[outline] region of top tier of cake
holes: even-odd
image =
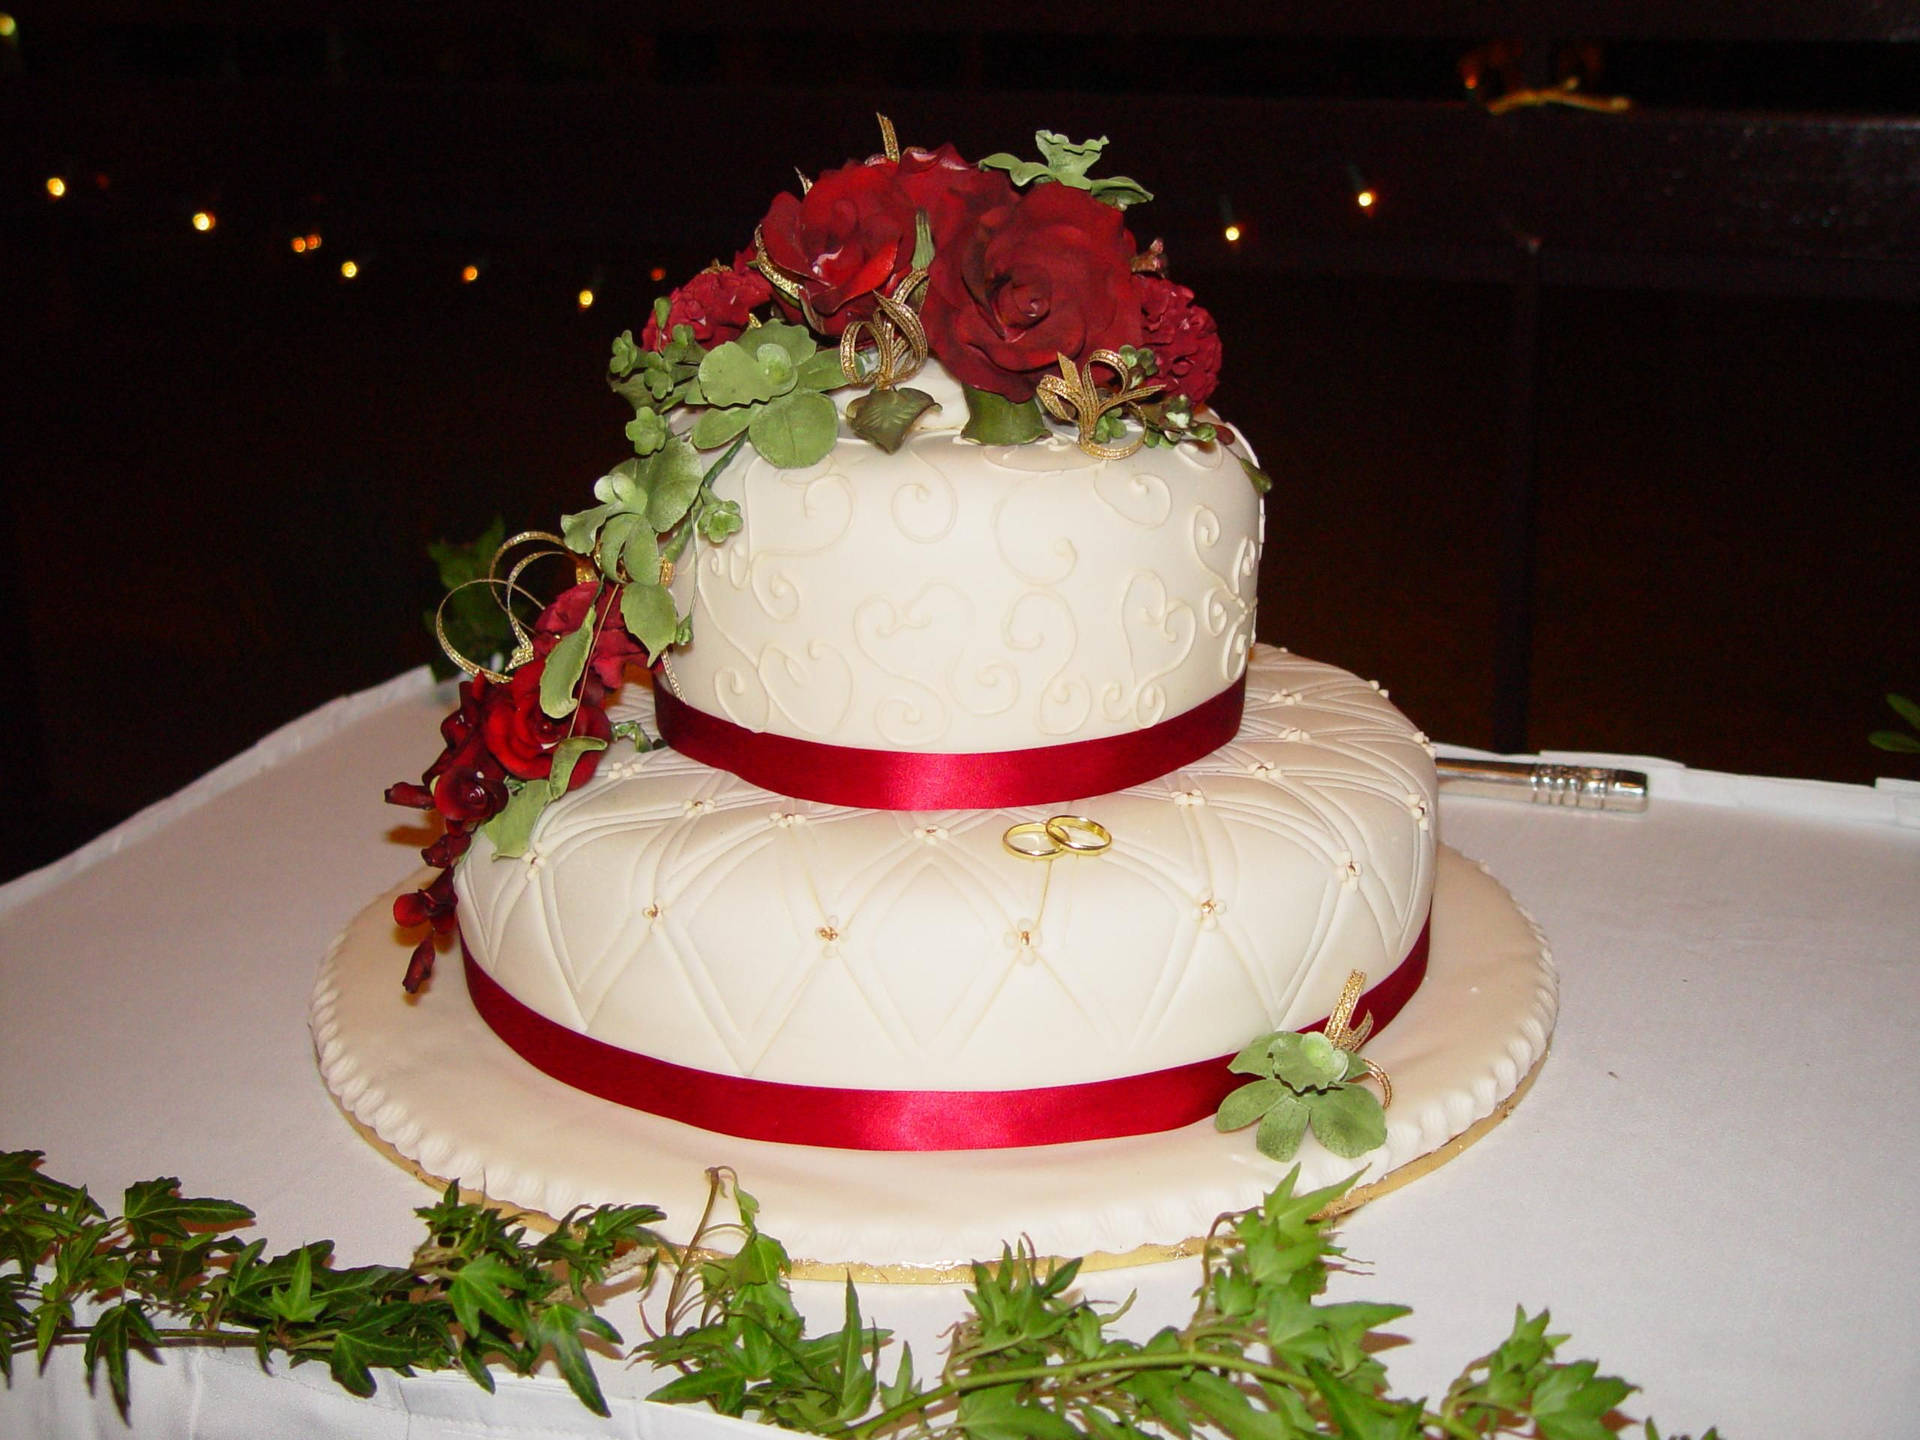
[[[1168,720],[1215,697],[1241,679],[1252,643],[1262,503],[1234,451],[1223,445],[1144,448],[1121,460],[1093,459],[1065,436],[1018,446],[981,445],[960,438],[968,411],[958,385],[931,362],[910,382],[939,401],[894,455],[846,434],[822,463],[784,471],[745,451],[718,476],[716,494],[740,502],[745,529],[683,567],[671,585],[678,605],[691,616],[692,641],[665,659],[665,682],[687,705],[752,731],[865,749],[938,753],[1007,751],[1126,735]]]

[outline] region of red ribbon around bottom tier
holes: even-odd
[[[1178,1128],[1212,1115],[1226,1095],[1246,1079],[1227,1070],[1232,1054],[1148,1073],[1092,1082],[1011,1090],[882,1090],[801,1085],[707,1072],[628,1051],[561,1026],[515,999],[475,962],[462,943],[468,988],[479,1015],[515,1052],[548,1075],[595,1096],[706,1130],[757,1140],[855,1150],[952,1150],[1020,1147],[1153,1133]],[[1396,1016],[1425,978],[1429,931],[1424,927],[1401,966],[1357,1002],[1354,1023],[1371,1014],[1375,1035]],[[1301,1030],[1324,1030],[1325,1018]]]

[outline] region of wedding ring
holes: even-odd
[[[1112,845],[1112,836],[1106,827],[1091,818],[1074,815],[1060,815],[1048,819],[1043,826],[1045,834],[1061,848],[1075,853],[1088,854],[1103,851]]]
[[[1051,822],[1022,822],[1007,829],[1003,834],[1003,847],[1010,853],[1020,858],[1037,859],[1052,859],[1063,851],[1062,843],[1054,838],[1050,829]]]

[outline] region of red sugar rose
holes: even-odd
[[[932,152],[912,147],[904,151],[895,171],[899,182],[915,208],[927,212],[936,255],[964,236],[983,213],[996,207],[1013,203],[1018,196],[1004,171],[984,171],[964,159],[949,143]],[[878,158],[868,164],[885,165],[893,163]]]
[[[1145,324],[1132,285],[1131,261],[1136,248],[1119,210],[1074,187],[1047,182],[985,212],[933,262],[929,292],[922,314],[932,353],[962,382],[1020,403],[1033,396],[1038,379],[1055,368],[1062,353],[1081,366],[1094,350],[1142,344]]]
[[[574,586],[554,599],[534,624],[533,651],[536,658],[543,660],[560,640],[579,629],[591,604],[597,611],[599,628],[588,667],[595,680],[608,689],[617,688],[622,682],[626,665],[632,660],[645,664],[648,652],[629,633],[615,604],[618,593],[613,587],[602,587],[592,580]]]
[[[766,259],[797,282],[826,334],[839,335],[851,320],[873,314],[872,294],[910,269],[915,237],[915,203],[899,182],[894,165],[855,163],[821,175],[802,198],[786,192],[776,196],[760,228]]]
[[[696,342],[706,349],[737,338],[747,327],[751,311],[770,300],[773,288],[752,265],[754,253],[750,248],[737,254],[731,270],[715,266],[699,273],[669,296],[669,316],[664,330],[650,317],[643,329],[642,344],[653,351],[662,349],[677,325],[689,325]]]
[[[437,763],[432,789],[434,807],[452,826],[468,826],[483,823],[504,808],[509,798],[505,783],[507,771],[477,735],[460,748],[446,752]]]
[[[1195,303],[1192,290],[1154,275],[1135,275],[1132,282],[1143,313],[1146,345],[1152,349],[1158,363],[1156,378],[1162,381],[1168,394],[1183,395],[1196,406],[1205,402],[1217,385],[1221,361],[1221,347],[1216,323],[1210,313]]]
[[[573,736],[589,736],[610,741],[613,727],[600,703],[604,693],[590,675],[575,713],[559,720],[541,710],[539,690],[544,665],[536,660],[514,671],[507,686],[494,688],[484,716],[482,731],[487,749],[509,773],[525,779],[545,779],[552,771],[552,751],[563,740]],[[569,789],[579,788],[597,769],[599,751],[582,753],[570,775]]]

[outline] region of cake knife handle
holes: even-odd
[[[1536,804],[1636,813],[1647,809],[1648,783],[1646,772],[1602,767],[1476,759],[1442,759],[1436,762],[1440,787],[1445,793],[1527,801]]]

